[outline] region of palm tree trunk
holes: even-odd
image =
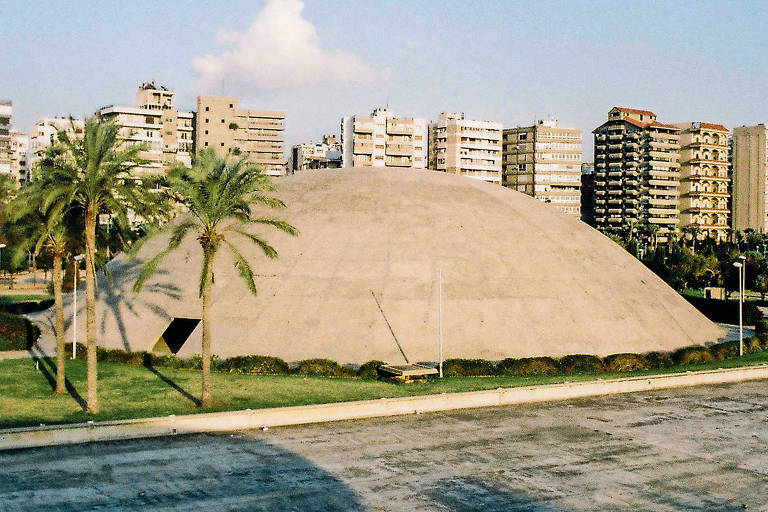
[[[87,347],[87,411],[92,414],[98,412],[97,379],[97,353],[95,307],[95,237],[96,213],[90,204],[86,209],[85,224],[85,230],[86,248],[85,252],[86,272],[86,325]]]
[[[64,321],[62,283],[62,254],[54,250],[53,255],[53,263],[52,274],[55,309],[55,319],[56,353],[57,358],[56,369],[56,384],[55,393],[61,393],[65,392],[65,374],[64,367],[65,363],[64,344]]]
[[[212,278],[212,257],[208,261],[208,269],[206,269],[204,281],[202,289],[202,344],[201,348],[202,366],[202,386],[201,407],[209,406],[211,389],[210,374],[211,345],[210,332],[210,320],[209,322]]]

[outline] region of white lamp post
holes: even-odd
[[[84,257],[84,255],[80,254],[75,256],[74,257],[75,265],[74,263],[73,282],[73,319],[72,352],[72,359],[76,359],[77,329],[77,289],[78,264]]]
[[[439,367],[439,377],[442,378],[443,376],[443,357],[442,334],[442,273],[440,268],[439,273],[439,279],[438,302],[438,326],[439,330],[438,337],[438,345]]]
[[[737,269],[738,273],[739,285],[739,332],[740,336],[739,341],[740,341],[739,348],[739,356],[743,356],[743,280],[742,278],[744,266],[741,262],[734,262],[733,264]]]

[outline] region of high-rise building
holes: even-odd
[[[539,120],[535,125],[507,129],[503,130],[503,155],[504,185],[508,187],[531,196],[541,201],[552,204],[566,214],[579,217],[580,213],[582,148],[581,147],[581,129],[560,127],[556,119]]]
[[[594,171],[594,164],[584,162],[581,166],[580,209],[581,220],[590,225],[594,225],[594,180],[595,176]]]
[[[36,161],[41,157],[46,148],[54,144],[58,141],[58,135],[60,131],[66,132],[69,137],[78,136],[82,136],[83,125],[83,121],[80,119],[61,117],[54,117],[52,118],[44,118],[36,122],[31,129],[28,156],[28,165],[31,172],[33,172]]]
[[[28,170],[28,161],[29,137],[25,134],[14,130],[10,130],[10,173],[19,184],[23,184],[27,182],[29,177]]]
[[[144,144],[145,150],[140,153],[141,158],[149,162],[136,168],[139,173],[156,174],[164,172],[169,166],[179,163],[190,165],[193,148],[193,126],[194,114],[190,112],[178,112],[175,106],[175,92],[153,82],[140,84],[135,97],[135,106],[109,106],[99,109],[96,113],[97,117],[115,122],[120,128],[118,137],[128,144]]]
[[[669,233],[675,230],[679,222],[678,198],[679,178],[679,146],[680,128],[673,125],[660,123],[656,119],[656,114],[650,111],[619,107],[615,107],[608,112],[608,120],[593,131],[595,148],[595,226],[599,228],[618,227],[626,225],[654,225],[658,228],[656,234],[658,241],[666,241]]]
[[[378,166],[421,168],[426,168],[427,133],[425,121],[419,118],[397,118],[386,108],[377,108],[369,117],[357,115],[343,118],[341,122],[342,157],[343,167]]]
[[[325,134],[320,142],[313,142],[297,144],[292,147],[290,172],[331,168],[340,168],[342,164],[341,144],[335,135]]]
[[[11,156],[11,139],[10,132],[12,112],[12,101],[0,101],[0,174],[10,174],[11,172],[10,162]]]
[[[723,125],[703,122],[675,124],[682,130],[680,136],[680,180],[679,195],[680,227],[690,226],[699,229],[698,238],[713,238],[719,241],[727,241],[730,226],[729,217],[729,202],[730,192],[728,136],[730,132]]]
[[[746,126],[738,127],[733,130],[732,182],[732,226],[734,230],[741,231],[749,228],[762,233],[768,233],[768,195],[766,191],[768,184],[766,177],[766,168],[768,161],[768,131],[764,123],[754,126]]]
[[[463,113],[443,113],[438,116],[438,121],[429,124],[429,168],[449,173],[462,175],[467,177],[500,185],[502,181],[501,153],[502,123],[489,121],[466,119]]]
[[[284,156],[284,147],[285,113],[281,111],[253,110],[239,109],[237,98],[219,96],[198,96],[197,101],[197,115],[195,125],[195,140],[196,152],[210,147],[222,156],[230,153],[234,155],[247,155],[248,161],[260,165],[266,174],[273,176],[285,175],[286,162]]]

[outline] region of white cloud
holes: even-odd
[[[303,3],[299,0],[271,0],[256,16],[251,25],[243,33],[219,30],[216,36],[216,43],[229,48],[219,55],[207,55],[196,57],[192,63],[192,69],[200,78],[200,88],[207,89],[218,87],[224,80],[228,87],[249,87],[264,90],[303,86],[320,83],[344,84],[365,83],[389,76],[389,69],[377,69],[365,63],[356,55],[342,51],[328,51],[322,48],[316,29],[311,23],[302,17]]]

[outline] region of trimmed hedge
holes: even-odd
[[[529,357],[531,358],[513,359],[505,359],[498,364],[500,374],[504,375],[525,376],[552,375],[560,374],[560,368],[556,360],[550,357]]]
[[[713,358],[718,361],[734,357],[738,357],[739,353],[739,340],[734,340],[713,345],[709,347],[709,351]]]
[[[0,311],[0,351],[24,350],[32,348],[37,341],[40,335],[40,329],[24,317],[9,313]]]
[[[644,358],[650,369],[661,369],[668,368],[674,366],[674,362],[672,358],[668,353],[655,351],[654,352],[650,352],[644,355]]]
[[[373,360],[365,363],[360,366],[357,371],[358,376],[364,379],[374,379],[378,378],[378,371],[379,367],[388,364],[384,362],[377,360]]]
[[[604,367],[607,372],[628,372],[640,370],[646,370],[650,368],[650,365],[646,358],[640,355],[632,353],[621,353],[610,355],[604,358]]]
[[[343,377],[346,373],[342,367],[336,362],[328,359],[317,358],[300,361],[292,373],[302,376],[325,377]]]
[[[596,373],[604,371],[604,364],[602,359],[594,355],[576,354],[578,355],[568,355],[560,358],[559,365],[562,372],[567,373]]]
[[[706,347],[696,346],[692,346],[679,349],[673,353],[672,357],[676,364],[683,365],[694,364],[714,361],[715,359],[711,353]]]
[[[219,362],[216,370],[227,373],[262,375],[286,375],[290,373],[290,368],[288,364],[278,357],[250,355],[252,356],[238,356],[225,359]]]
[[[448,359],[443,361],[443,376],[493,376],[498,374],[497,366],[490,361],[482,359]]]

